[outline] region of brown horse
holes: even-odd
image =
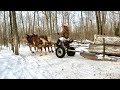
[[[31,48],[34,47],[35,51],[38,51],[38,49],[41,49],[42,52],[42,48],[43,46],[46,53],[46,47],[47,47],[49,52],[53,52],[54,52],[52,48],[53,44],[50,38],[45,35],[39,36],[35,34],[30,35],[26,34],[27,35],[26,39],[27,37],[27,41],[31,52],[34,53]],[[49,47],[51,47],[51,51],[50,51]]]
[[[41,35],[40,38],[43,42],[43,46],[44,46],[46,52],[46,47],[47,47],[49,52],[54,52],[52,46],[53,48],[54,43],[52,41],[51,37],[49,37],[46,35]],[[51,47],[51,51],[50,48],[49,47]]]
[[[30,35],[26,34],[26,36],[27,42],[31,52],[34,53],[32,50],[32,48],[33,46],[36,52],[38,50],[38,46],[43,43],[42,42],[39,38],[38,35],[32,34],[34,35]]]
[[[37,52],[39,47],[42,47],[40,46],[44,43],[43,42],[39,37],[38,35],[32,34],[32,41],[35,47],[36,47],[35,51],[37,48]],[[40,48],[40,49],[41,49],[42,48]]]

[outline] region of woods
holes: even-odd
[[[35,33],[40,35],[44,35],[51,36],[53,39],[53,41],[56,41],[58,38],[57,32],[60,32],[64,23],[68,23],[71,31],[70,38],[81,41],[87,39],[93,41],[94,37],[94,34],[110,36],[120,36],[120,12],[118,11],[0,11],[0,43],[1,47],[3,46],[10,47],[13,52],[17,55],[19,54],[19,50],[20,44],[22,44],[26,45],[26,34],[30,34]]]
[[[0,78],[3,79],[86,79],[119,79],[120,77],[120,11],[0,11]]]

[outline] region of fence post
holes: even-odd
[[[103,38],[103,59],[105,56],[105,38]]]

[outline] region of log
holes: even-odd
[[[105,38],[105,44],[110,45],[120,45],[120,37],[113,37],[101,35],[96,35],[95,33],[94,38],[94,44],[99,45],[103,45],[103,38]]]
[[[113,45],[115,46],[111,45],[106,45],[105,48],[105,54],[107,55],[116,56],[120,56],[120,46]],[[103,45],[97,45],[94,44],[90,45],[90,46],[88,50],[89,52],[99,54],[103,54]]]

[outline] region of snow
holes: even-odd
[[[20,55],[14,55],[10,49],[8,48],[2,48],[2,50],[0,50],[0,79],[119,79],[120,77],[120,66],[119,57],[117,62],[105,61],[90,60],[80,56],[80,53],[76,52],[75,56],[73,57],[67,56],[67,55],[63,58],[56,58],[58,57],[54,54],[56,53],[47,53],[47,55],[40,56],[40,52],[36,53],[31,53],[28,46],[24,46],[20,47],[20,52],[19,50]],[[87,45],[82,45],[75,49],[81,51],[86,51]]]
[[[60,37],[59,40],[63,41],[67,41],[65,40],[69,41],[69,37],[67,40],[65,37]]]

